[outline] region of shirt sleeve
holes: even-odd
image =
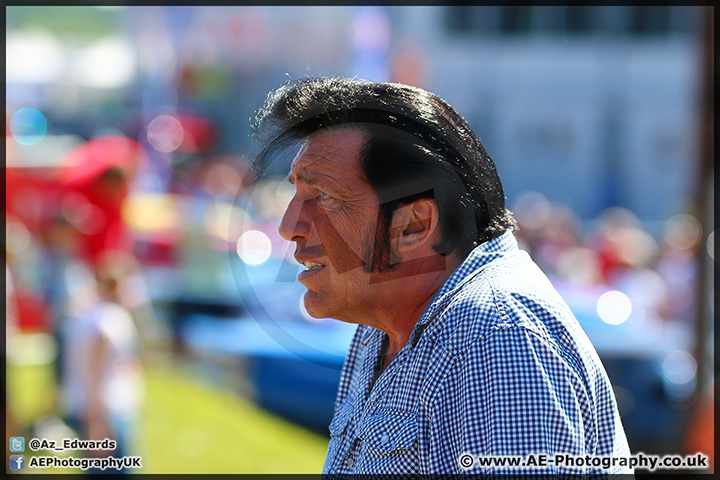
[[[585,430],[584,426],[593,424],[592,409],[582,380],[547,340],[531,330],[516,325],[499,329],[477,340],[463,353],[454,358],[455,363],[443,379],[432,407],[429,454],[439,471],[463,473],[558,473],[566,471],[549,466],[539,469],[533,466],[523,468],[497,465],[491,459],[487,465],[489,456],[526,456],[531,453],[540,453],[551,459],[555,453],[588,454],[587,447],[595,442],[595,432]],[[469,470],[460,466],[460,455],[473,455],[473,463]]]

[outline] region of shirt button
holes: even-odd
[[[374,402],[376,401],[377,397],[375,393],[373,393],[371,397],[371,401]]]
[[[389,436],[387,435],[383,435],[380,440],[382,444],[388,443],[389,439]]]
[[[348,467],[352,467],[354,463],[354,461],[352,457],[348,457],[345,462],[346,466]]]

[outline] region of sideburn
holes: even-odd
[[[383,203],[379,206],[375,237],[372,253],[372,258],[365,262],[363,268],[368,273],[381,273],[396,270],[398,266],[398,258],[392,251],[390,233],[390,229],[393,213],[397,207],[397,202],[392,201]]]

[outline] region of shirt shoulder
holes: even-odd
[[[430,323],[427,333],[453,353],[460,355],[476,342],[500,330],[511,328],[526,329],[553,346],[559,347],[559,337],[565,337],[568,331],[571,337],[580,336],[581,340],[585,336],[571,311],[547,278],[526,252],[515,249],[500,256],[468,273],[455,289],[447,293],[439,300],[435,312],[435,317]]]

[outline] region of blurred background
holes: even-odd
[[[248,165],[259,146],[249,137],[251,119],[269,91],[288,80],[317,75],[342,75],[417,85],[440,95],[467,119],[495,161],[520,227],[517,237],[558,288],[595,345],[613,384],[632,452],[713,454],[714,227],[712,138],[713,8],[672,6],[442,7],[29,7],[6,7],[6,436],[116,438],[123,454],[143,456],[143,473],[309,473],[321,471],[340,369],[354,326],[310,318],[304,310],[293,250],[275,231],[292,191],[283,162],[265,178],[255,178]]]

